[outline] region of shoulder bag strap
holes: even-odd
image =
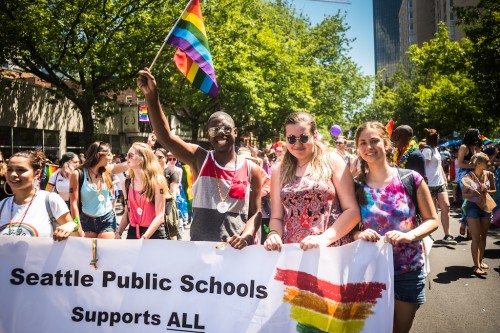
[[[1,214],[6,203],[8,198],[4,198],[6,199],[2,200],[0,207],[0,217],[1,215]],[[14,200],[13,196],[12,199],[13,200]]]
[[[45,201],[46,209],[49,216],[50,221],[54,232],[57,226],[57,221],[53,214],[50,204],[50,191],[46,196]]]

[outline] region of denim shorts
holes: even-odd
[[[425,278],[423,270],[419,270],[396,275],[394,277],[394,288],[395,300],[401,301],[414,304],[424,304],[426,300],[425,295]]]
[[[467,201],[466,208],[466,218],[491,218],[492,214],[491,212],[487,212],[481,209],[475,202]]]
[[[440,193],[445,192],[446,194],[447,190],[445,184],[438,186],[429,186],[429,190],[433,198],[437,198],[437,195]]]
[[[82,228],[84,232],[92,232],[97,234],[107,232],[115,232],[117,223],[116,220],[116,216],[113,210],[102,216],[93,218],[89,216],[82,212],[80,215],[80,221]]]

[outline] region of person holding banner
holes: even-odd
[[[69,190],[70,181],[69,179],[71,174],[79,165],[80,161],[78,157],[79,156],[72,152],[68,152],[62,155],[59,165],[59,169],[53,173],[48,181],[47,190],[49,192],[55,192],[61,196],[66,203],[68,207],[70,207]]]
[[[471,159],[471,165],[475,168],[462,178],[463,188],[463,197],[467,200],[465,213],[471,236],[471,252],[474,265],[473,272],[476,276],[482,276],[487,274],[488,265],[483,260],[486,244],[486,239],[492,215],[491,211],[496,205],[490,196],[496,193],[495,177],[493,173],[487,170],[491,164],[489,157],[484,153],[475,153]],[[479,199],[486,197],[492,202],[489,208],[485,204],[481,204]]]
[[[385,241],[393,245],[394,265],[394,292],[395,296],[394,317],[394,327],[393,332],[409,332],[418,307],[425,302],[425,291],[424,256],[423,247],[420,241],[437,229],[438,225],[437,215],[429,189],[421,174],[412,170],[404,173],[413,177],[412,182],[417,202],[413,202],[412,198],[406,189],[398,169],[390,166],[386,157],[386,151],[392,147],[386,127],[378,122],[368,122],[359,126],[355,135],[355,140],[361,159],[361,172],[357,179],[359,186],[355,192],[360,206],[362,221],[360,228],[355,234],[355,239],[375,242],[384,237]],[[422,222],[418,224],[416,214],[418,206]]]
[[[70,175],[70,204],[73,217],[79,220],[85,233],[85,237],[92,238],[102,238],[115,239],[114,233],[116,228],[116,216],[112,206],[111,198],[112,182],[111,172],[121,172],[125,171],[122,165],[108,164],[108,156],[112,156],[111,148],[107,142],[97,141],[90,145],[86,153],[85,162]]]
[[[235,142],[237,131],[234,121],[229,114],[219,111],[211,115],[208,120],[208,138],[214,150],[208,151],[198,145],[185,142],[171,131],[167,120],[159,102],[159,96],[155,80],[147,68],[139,72],[137,84],[143,93],[149,110],[150,121],[159,142],[181,161],[189,165],[196,180],[193,185],[193,220],[190,230],[191,241],[206,241],[225,242],[238,250],[254,243],[256,233],[261,224],[261,211],[260,207],[261,179],[260,168],[252,162],[246,159],[238,159],[235,150]]]
[[[135,142],[129,150],[126,156],[129,168],[127,177],[122,184],[126,206],[119,226],[115,234],[115,239],[120,239],[124,230],[129,223],[131,227],[127,234],[127,239],[166,239],[166,233],[164,225],[165,202],[168,191],[166,179],[163,175],[163,171],[155,155],[148,144]]]
[[[56,240],[62,240],[72,236],[83,236],[79,223],[73,221],[65,203],[59,195],[51,195],[48,191],[41,190],[37,187],[45,165],[45,157],[41,151],[23,151],[13,155],[7,166],[6,180],[12,191],[12,196],[0,201],[0,235],[35,237],[52,237]]]
[[[271,181],[271,215],[269,225],[270,231],[264,245],[267,250],[275,250],[280,251],[283,244],[292,243],[299,243],[301,249],[305,250],[318,247],[339,246],[353,241],[351,231],[360,220],[359,208],[355,199],[353,179],[349,169],[339,154],[327,154],[318,137],[316,121],[313,116],[304,112],[297,112],[288,115],[285,121],[286,151],[281,162],[272,168]]]

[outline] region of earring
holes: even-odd
[[[7,183],[8,182],[5,182],[3,188],[4,191],[6,195],[11,196],[13,195],[13,192],[9,194],[6,189]]]
[[[32,181],[32,187],[36,190],[40,190],[40,180],[36,178],[35,177]]]

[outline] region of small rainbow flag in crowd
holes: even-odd
[[[178,48],[174,57],[174,61],[177,67],[193,86],[207,94],[214,97],[218,96],[218,86],[216,80],[215,73],[202,15],[200,5],[198,0],[191,0],[174,27],[164,41],[170,45]]]
[[[43,177],[41,177],[40,189],[44,189],[47,190],[49,180],[53,173],[57,171],[60,168],[56,165],[50,164],[46,164],[44,170]]]
[[[139,106],[139,121],[142,122],[148,122],[149,120],[148,114],[148,110],[147,106],[143,105],[144,106]]]
[[[394,126],[394,122],[392,119],[387,123],[386,128],[387,131],[390,139],[392,136],[392,134]]]
[[[487,145],[493,142],[493,141],[489,139],[483,135],[481,135],[481,140],[482,140],[484,145]]]
[[[304,333],[347,332],[357,333],[362,331],[366,319],[374,313],[372,309],[377,299],[382,297],[382,290],[386,290],[386,284],[378,282],[348,283],[344,285],[336,285],[318,278],[310,274],[293,270],[276,268],[275,280],[282,281],[286,287],[283,300],[291,305],[291,312],[290,317],[298,323],[296,327],[297,332]]]

